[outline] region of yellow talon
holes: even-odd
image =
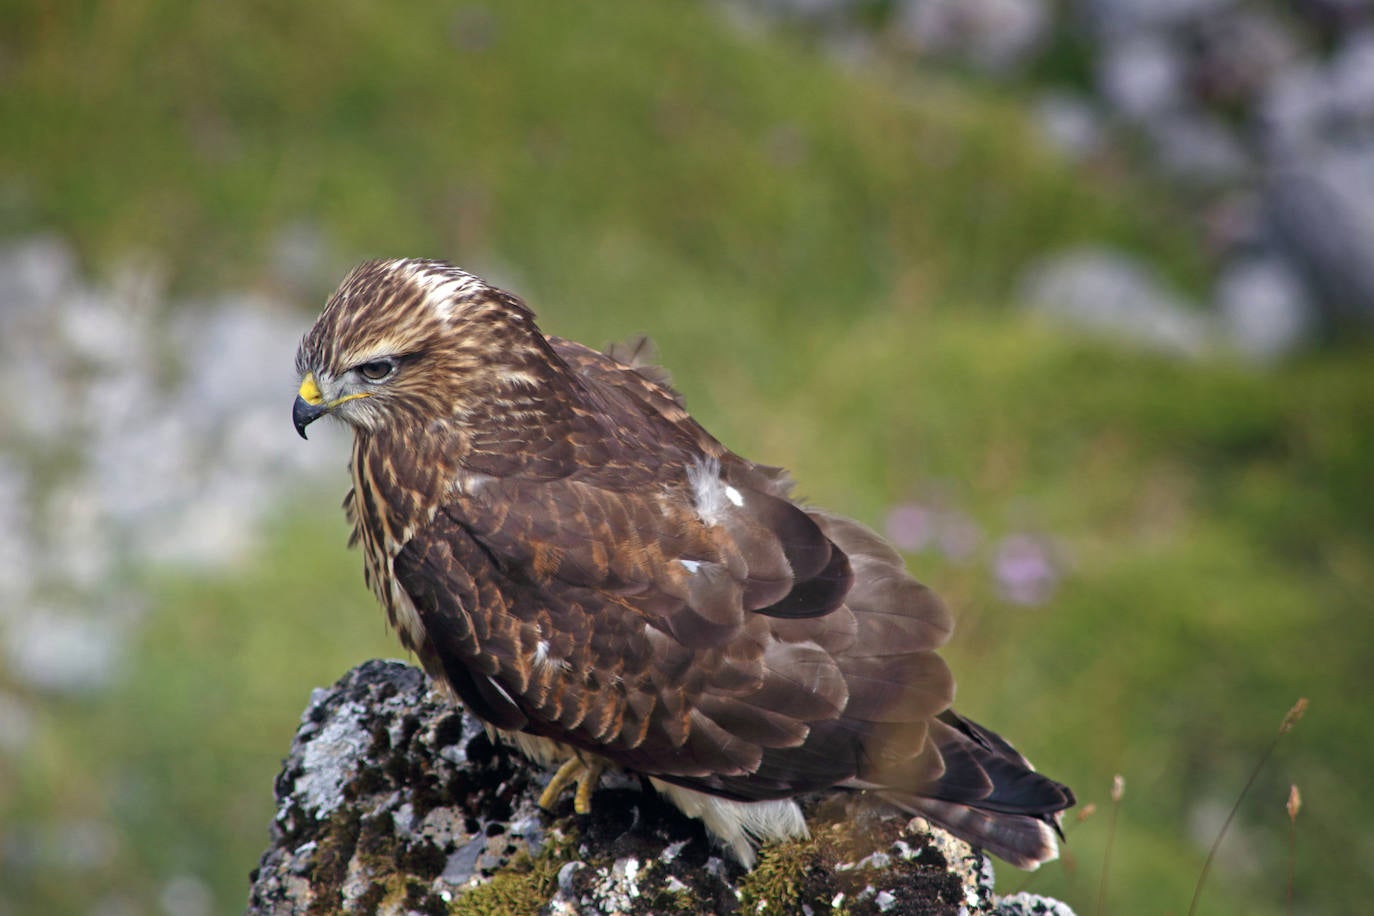
[[[574,812],[579,815],[586,815],[591,813],[591,797],[606,766],[600,761],[595,761],[589,764],[585,764],[582,776],[578,780],[577,788],[574,798]]]
[[[569,783],[576,781],[584,770],[585,766],[579,758],[574,756],[564,762],[547,784],[539,799],[538,804],[541,809],[552,812],[559,796]]]
[[[540,796],[538,804],[541,809],[552,811],[557,802],[559,796],[569,784],[575,784],[577,788],[574,796],[574,812],[579,815],[589,814],[591,810],[591,797],[605,768],[605,763],[598,761],[587,763],[575,755],[564,762],[549,781]]]

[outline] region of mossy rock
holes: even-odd
[[[516,916],[550,913],[684,914],[709,913],[998,913],[985,857],[922,822],[874,807],[861,797],[810,799],[805,805],[811,838],[762,848],[756,868],[746,871],[711,842],[702,827],[627,774],[604,776],[588,816],[575,816],[567,799],[553,815],[537,809],[537,797],[548,774],[490,738],[478,722],[457,711],[418,670],[398,662],[371,661],[347,673],[332,689],[315,691],[276,783],[278,810],[271,829],[272,841],[253,877],[250,914],[402,913]]]

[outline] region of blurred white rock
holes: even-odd
[[[1161,166],[1176,179],[1194,184],[1222,186],[1233,184],[1244,178],[1252,167],[1246,150],[1229,127],[1215,116],[1194,111],[1185,111],[1161,116],[1147,126],[1147,131]]]
[[[1277,237],[1285,254],[1301,267],[1304,276],[1312,282],[1327,318],[1335,322],[1352,321],[1374,326],[1374,226],[1374,136],[1344,138],[1328,146],[1286,151],[1275,158],[1266,199]]]
[[[105,292],[79,288],[64,298],[55,316],[62,343],[67,353],[81,361],[107,371],[130,365],[145,365],[150,362],[148,316],[141,314],[137,303],[119,299]]]
[[[1024,273],[1020,286],[1020,299],[1030,310],[1057,323],[1138,347],[1191,356],[1201,355],[1211,344],[1214,334],[1210,320],[1179,297],[1167,292],[1144,265],[1120,252],[1094,247],[1069,250],[1036,263]]]
[[[45,578],[62,580],[79,589],[97,591],[112,573],[115,559],[113,549],[117,539],[103,510],[101,496],[90,477],[82,476],[56,486],[46,500],[45,524],[46,548],[43,552]]]
[[[1237,4],[1240,0],[1080,0],[1095,31],[1107,35],[1165,29],[1221,11]]]
[[[30,488],[29,474],[11,457],[0,452],[0,627],[5,619],[18,613],[26,603],[33,584],[34,549],[26,494]]]
[[[18,680],[31,688],[58,693],[84,692],[106,686],[117,673],[127,636],[121,621],[77,611],[30,607],[22,614],[9,619],[4,628],[4,648],[8,671]]]
[[[1132,121],[1144,121],[1180,107],[1184,96],[1184,73],[1182,56],[1175,45],[1161,37],[1147,33],[1135,33],[1111,43],[1097,61],[1097,79],[1100,92],[1117,112]]]
[[[1240,353],[1259,362],[1270,362],[1294,352],[1311,340],[1317,325],[1316,305],[1307,289],[1290,265],[1280,257],[1268,256],[1243,259],[1226,267],[1217,285],[1215,305],[1221,320],[1222,331],[1229,344]]]
[[[62,692],[92,689],[115,674],[132,619],[121,571],[157,563],[229,569],[249,554],[265,521],[313,479],[329,480],[321,490],[338,491],[346,482],[347,432],[319,423],[308,445],[297,437],[288,416],[295,391],[294,351],[309,319],[283,302],[255,294],[230,294],[206,302],[168,303],[163,274],[153,259],[127,261],[102,283],[81,278],[71,250],[58,238],[48,235],[0,244],[0,388],[20,394],[0,400],[0,626],[0,646],[17,680],[35,689]],[[304,271],[317,254],[303,236],[298,250],[283,255],[282,270]]]
[[[75,278],[76,264],[74,255],[65,242],[55,235],[45,234],[16,240],[0,245],[0,331],[8,331],[8,323],[21,315],[42,311],[55,302]]]
[[[6,426],[3,441],[21,442],[42,447],[51,446],[71,432],[72,406],[78,397],[73,381],[56,359],[40,348],[25,346],[18,337],[0,341],[0,384],[6,392],[17,393],[0,400],[0,417]]]
[[[146,526],[138,532],[139,551],[144,561],[213,570],[234,568],[246,561],[256,541],[259,526],[274,495],[274,489],[269,483],[254,475],[218,469],[198,485],[195,498],[185,500],[174,513],[164,514],[157,525]]]

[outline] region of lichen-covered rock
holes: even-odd
[[[349,672],[332,689],[315,691],[276,783],[277,808],[269,847],[254,873],[249,914],[394,913],[446,914],[947,913],[1069,913],[1064,905],[1038,898],[1003,905],[992,896],[992,869],[984,856],[919,819],[912,820],[852,800],[818,799],[806,806],[812,838],[763,848],[754,871],[746,871],[710,842],[703,829],[627,774],[604,776],[588,817],[574,817],[568,798],[552,816],[537,809],[537,798],[548,775],[512,749],[491,741],[482,727],[433,690],[423,672],[399,662],[371,661]]]

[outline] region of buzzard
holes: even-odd
[[[642,363],[642,347],[605,353],[542,333],[523,301],[446,262],[404,259],[366,262],[348,274],[300,345],[296,364],[302,379],[292,415],[298,432],[328,413],[355,430],[346,512],[365,557],[365,577],[404,646],[488,728],[542,763],[560,766],[539,801],[547,809],[575,782],[574,809],[586,814],[596,782],[607,765],[638,773],[751,866],[759,842],[807,835],[797,797],[803,793],[871,791],[1024,869],[1056,857],[1057,813],[1075,803],[1070,789],[1039,774],[1001,737],[952,711],[953,676],[936,651],[952,633],[952,618],[935,595],[906,572],[898,552],[858,522],[792,500],[786,473],[734,455],[691,417],[661,371]]]

